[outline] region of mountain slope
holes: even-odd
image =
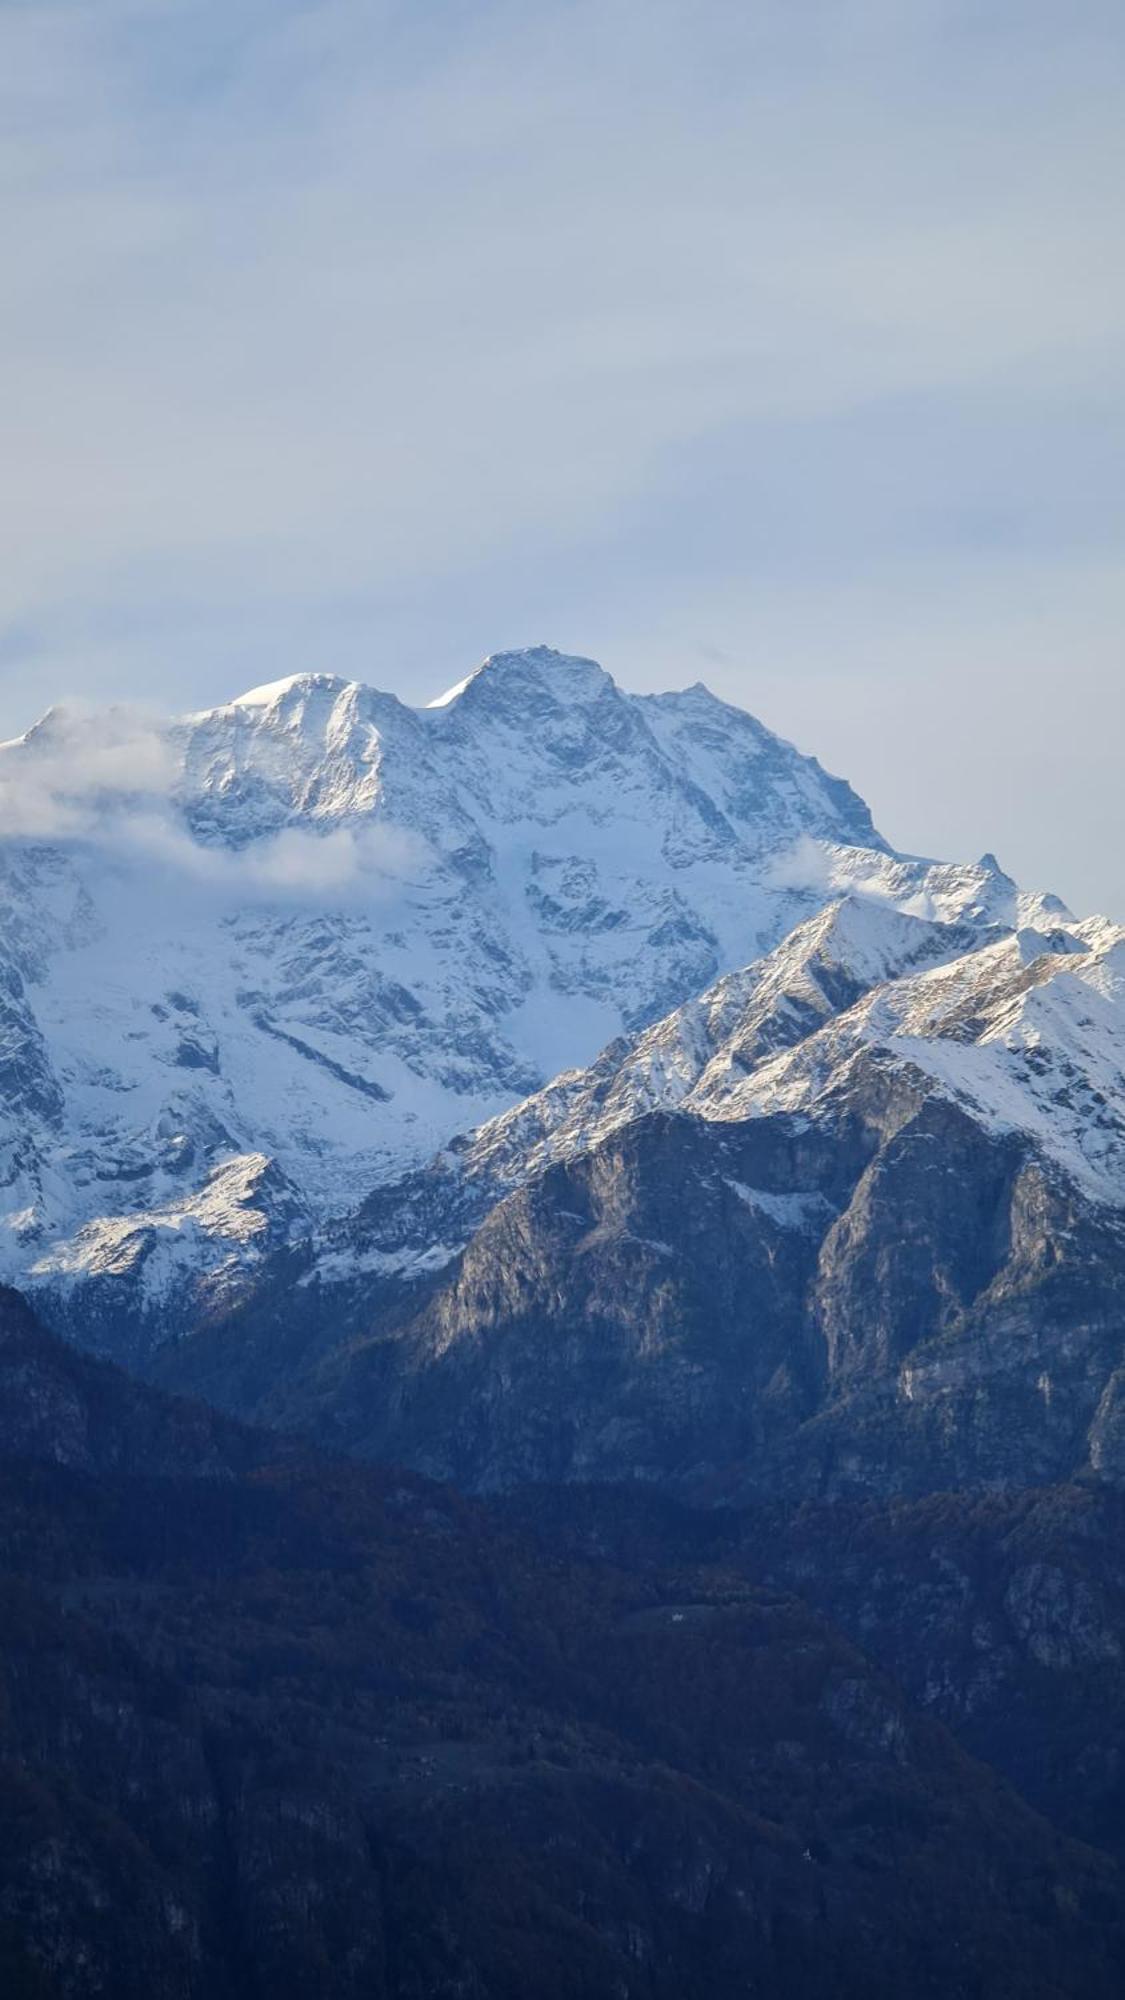
[[[994,1772],[963,1753],[944,1725],[918,1712],[838,1629],[783,1588],[756,1586],[734,1564],[682,1561],[635,1570],[543,1549],[480,1506],[406,1474],[304,1460],[192,1468],[179,1415],[163,1423],[176,1448],[160,1463],[158,1397],[147,1397],[155,1436],[143,1474],[113,1462],[139,1393],[120,1376],[45,1341],[44,1366],[83,1399],[96,1372],[100,1407],[84,1469],[49,1432],[0,1446],[0,1976],[18,2000],[174,2000],[195,1992],[223,2000],[303,2000],[312,1993],[368,2000],[525,2000],[734,2000],[751,1989],[794,2000],[914,1993],[952,2000],[1003,1990],[1021,2000],[1107,1999],[1119,1990],[1125,1941],[1125,1893],[1115,1860],[1060,1835]],[[23,1316],[19,1368],[34,1366],[35,1327]],[[0,1340],[0,1408],[18,1390]]]
[[[759,1586],[790,1589],[828,1615],[909,1693],[911,1701],[952,1728],[964,1746],[999,1768],[1024,1796],[1067,1831],[1122,1856],[1125,1839],[1125,1492],[1088,1483],[974,1495],[947,1493],[912,1502],[863,1499],[790,1508],[771,1500],[738,1511],[688,1509],[646,1487],[521,1488],[502,1509],[525,1527],[532,1522],[548,1547],[613,1561],[637,1575],[683,1562],[731,1567]]]
[[[11,1460],[41,1460],[82,1473],[231,1478],[286,1452],[280,1440],[269,1441],[195,1402],[162,1395],[46,1332],[21,1294],[0,1286],[0,1454]]]

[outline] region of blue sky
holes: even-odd
[[[706,680],[851,777],[899,845],[957,855],[994,847],[1014,873],[1125,918],[1125,789],[1120,782],[1125,594],[1124,17],[1120,5],[921,1],[522,0],[522,5],[180,0],[0,1],[0,205],[6,297],[0,332],[3,564],[0,568],[0,735],[22,729],[51,699],[134,698],[188,708],[302,667],[348,672],[422,700],[494,648],[541,640],[594,654],[635,688]]]

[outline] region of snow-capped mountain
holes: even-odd
[[[842,890],[881,898],[908,912],[975,925],[1053,920],[1040,899],[1022,896],[989,858],[968,868],[931,865],[893,855],[850,787],[699,685],[678,694],[628,695],[595,663],[536,649],[497,655],[429,709],[326,675],[295,676],[207,712],[164,722],[116,712],[86,718],[53,710],[23,738],[0,747],[0,1186],[0,1274],[60,1299],[98,1274],[128,1282],[171,1325],[186,1278],[218,1304],[263,1255],[355,1205],[368,1188],[426,1160],[438,1146],[757,957]]]
[[[795,847],[805,876],[890,866],[867,811],[847,786],[699,687],[674,696],[628,696],[595,663],[538,650],[498,656],[426,711],[330,676],[299,676],[166,725],[118,713],[91,719],[55,711],[0,753],[2,1196],[0,1271],[55,1288],[91,1270],[141,1274],[151,1304],[165,1300],[185,1267],[224,1272],[357,1199],[366,1187],[570,1065],[771,943],[823,890],[792,879]]]

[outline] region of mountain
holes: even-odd
[[[701,1498],[973,1489],[1125,1474],[1125,1219],[1123,1213],[1125,933],[1100,921],[1006,931],[912,918],[870,899],[850,899],[805,922],[772,953],[445,1150],[429,1169],[376,1191],[292,1286],[267,1286],[242,1319],[163,1351],[161,1376],[249,1415],[317,1430],[325,1440],[485,1489],[531,1480],[643,1478],[671,1482]]]
[[[662,696],[625,694],[595,663],[539,649],[497,655],[434,706],[413,710],[388,694],[320,674],[297,675],[208,712],[162,723],[121,710],[88,717],[54,710],[0,756],[0,1278],[26,1287],[54,1322],[121,1356],[231,1311],[268,1259],[315,1237],[370,1189],[424,1165],[440,1146],[755,959],[840,893],[861,893],[931,919],[982,927],[1066,920],[1054,900],[1021,894],[991,859],[957,868],[894,856],[851,788],[700,686]]]
[[[56,1329],[231,1411],[484,1490],[530,1480],[647,1478],[706,1497],[896,1491],[1120,1475],[1125,1466],[1122,1187],[1125,1116],[1123,933],[1016,886],[994,863],[935,864],[894,855],[848,787],[700,688],[658,697],[624,695],[595,664],[540,651],[497,656],[430,710],[326,677],[299,677],[179,722],[97,718],[80,735],[56,712],[4,752],[6,1263]]]
[[[1125,1884],[1117,1854],[1059,1830],[817,1608],[786,1585],[754,1580],[765,1552],[746,1521],[638,1524],[626,1504],[601,1505],[601,1536],[630,1549],[627,1564],[592,1554],[576,1520],[560,1545],[554,1503],[541,1496],[535,1528],[405,1473],[284,1455],[200,1411],[194,1417],[47,1337],[17,1299],[0,1297],[0,1411],[11,1412],[38,1380],[55,1400],[35,1430],[0,1428],[0,1977],[11,2000],[172,2000],[199,1993],[216,1999],[519,2000],[732,2000],[753,1991],[793,2000],[912,1994],[959,2000],[1001,1991],[1020,2000],[1111,2000],[1125,1967]],[[1065,1716],[1070,1742],[1113,1751],[1116,1719],[1091,1696],[1117,1687],[1121,1606],[1102,1575],[1114,1523],[1088,1518],[1084,1567],[1103,1596],[1069,1623],[1043,1582],[1009,1596],[1016,1651],[1063,1690],[1052,1705],[1023,1671],[1048,1722]],[[929,1582],[910,1533],[869,1518],[830,1585],[850,1618],[880,1586],[870,1572],[847,1594],[865,1538],[919,1592]],[[1011,1530],[995,1555],[985,1527],[948,1517],[939,1554],[975,1543],[978,1599],[1019,1565]],[[769,1544],[773,1568],[795,1567],[802,1545],[798,1525]],[[143,1408],[150,1436],[141,1461],[120,1456]],[[1024,1572],[1048,1531],[1024,1520]],[[79,1451],[62,1392],[88,1419]]]

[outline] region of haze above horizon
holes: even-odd
[[[1125,286],[1119,253],[1125,19],[1118,8],[1085,0],[1063,14],[1037,0],[845,0],[804,9],[612,0],[419,8],[345,0],[43,0],[0,9],[0,151],[9,300],[0,333],[7,559],[0,609],[0,738],[66,697],[197,709],[304,668],[346,674],[424,703],[490,651],[536,639],[597,658],[630,690],[704,681],[852,781],[897,847],[957,857],[993,848],[1012,875],[1125,917],[1125,794],[1117,767],[1125,697],[1119,650],[1125,600]]]

